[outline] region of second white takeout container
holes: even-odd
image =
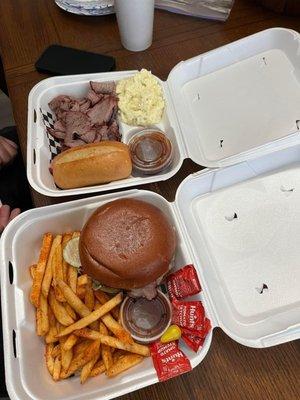
[[[194,262],[203,291],[192,298],[202,300],[213,327],[219,327],[234,340],[247,346],[258,347],[268,347],[300,338],[299,246],[300,232],[300,197],[299,184],[300,144],[222,169],[207,169],[187,177],[178,188],[174,204],[155,193],[137,189],[79,200],[31,210],[22,214],[10,223],[1,239],[1,290],[6,383],[11,400],[41,400],[48,399],[57,400],[110,399],[155,383],[158,379],[150,357],[140,364],[112,379],[103,374],[81,385],[79,376],[54,383],[46,368],[44,356],[45,345],[35,332],[35,311],[28,298],[31,285],[31,279],[28,266],[37,261],[43,233],[50,231],[54,234],[74,230],[80,230],[93,211],[106,202],[127,197],[141,199],[156,205],[164,212],[176,229],[178,241],[175,263],[176,269]],[[200,363],[210,348],[213,332],[210,332],[201,350],[196,354],[180,342],[180,346],[190,360],[193,369]]]
[[[184,159],[189,157],[197,164],[208,167],[224,167],[288,146],[299,135],[300,121],[299,111],[300,95],[299,85],[300,79],[300,35],[292,30],[276,28],[261,32],[178,64],[170,73],[166,82],[159,81],[163,88],[166,105],[162,121],[156,126],[167,134],[174,147],[174,159],[172,164],[164,171],[152,176],[132,176],[126,179],[104,184],[82,188],[62,190],[57,188],[49,171],[50,153],[48,140],[40,111],[49,112],[48,102],[54,97],[61,94],[82,97],[87,93],[90,80],[98,81],[119,80],[133,75],[137,71],[132,71],[53,77],[40,82],[30,92],[28,103],[27,177],[32,187],[37,191],[48,196],[64,196],[100,192],[166,180],[173,176],[180,168]],[[138,128],[120,123],[123,142],[127,143]]]
[[[247,346],[268,347],[300,338],[299,246],[300,234],[299,182],[300,148],[300,135],[296,132],[300,117],[298,104],[300,72],[299,34],[285,29],[273,29],[252,36],[178,65],[171,73],[165,90],[170,99],[169,110],[173,116],[171,129],[178,144],[179,160],[188,154],[199,164],[221,168],[210,168],[187,177],[178,188],[175,201],[171,204],[159,195],[149,191],[133,190],[99,196],[27,211],[11,222],[1,238],[1,291],[6,383],[11,400],[48,399],[78,400],[111,399],[159,381],[150,359],[111,380],[102,375],[81,385],[78,376],[55,384],[45,368],[43,341],[36,336],[34,310],[28,299],[31,282],[28,266],[37,261],[43,232],[50,231],[54,233],[81,229],[87,219],[95,209],[106,202],[125,197],[139,198],[152,203],[164,211],[177,230],[178,244],[175,263],[177,268],[194,262],[204,291],[192,298],[202,300],[213,327],[219,327],[234,340]],[[181,342],[180,346],[190,359],[193,368],[200,364],[208,351],[212,340],[213,330],[207,337],[203,347],[196,355]],[[238,79],[245,78],[245,69],[249,77],[240,84]],[[205,98],[200,107],[201,95]]]

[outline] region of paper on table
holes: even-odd
[[[172,12],[190,15],[203,18],[221,20],[225,21],[228,17],[233,6],[234,0],[156,0],[155,4],[157,8],[165,9]]]
[[[155,0],[156,8],[164,9],[172,12],[210,19],[222,20],[225,21],[228,17],[233,6],[234,0]],[[113,8],[114,0],[61,0],[61,2],[69,6],[77,8],[93,9],[98,11],[97,15],[107,14],[108,10],[113,13]]]

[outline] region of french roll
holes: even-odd
[[[84,145],[73,148],[65,151],[56,156],[52,163],[53,177],[56,185],[62,189],[69,189],[95,185],[127,178],[132,173],[132,165],[129,148],[126,144],[115,141],[103,141],[103,142]]]

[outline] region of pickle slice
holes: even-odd
[[[65,261],[69,264],[74,267],[79,268],[81,267],[81,263],[79,255],[79,237],[75,237],[68,242],[63,250],[63,257]]]

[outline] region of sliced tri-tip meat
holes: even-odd
[[[82,112],[87,112],[89,109],[91,105],[91,101],[88,99],[82,99],[79,103],[79,110]]]
[[[93,129],[84,134],[80,136],[81,141],[82,140],[86,143],[93,143],[95,142],[97,133],[95,129]]]
[[[115,94],[116,90],[116,86],[115,82],[112,81],[108,82],[99,82],[91,81],[90,84],[91,88],[95,93],[100,94]]]
[[[101,100],[103,100],[102,99],[104,95],[100,93],[99,94],[95,93],[91,88],[87,94],[86,98],[90,101],[91,105],[92,106],[93,106]]]
[[[61,151],[87,143],[93,143],[106,140],[113,140],[120,141],[121,137],[117,121],[118,101],[116,94],[116,84],[113,82],[90,82],[90,88],[86,96],[80,99],[67,95],[58,95],[49,102],[49,109],[55,114],[56,118],[53,129],[47,128],[48,132],[54,137],[60,141],[61,147]]]
[[[113,121],[109,127],[108,130],[107,134],[108,136],[108,140],[112,140],[119,141],[121,140],[121,136],[120,134],[118,125],[116,121]]]
[[[87,113],[87,114],[91,120],[94,125],[102,125],[108,123],[110,120],[114,110],[117,105],[117,100],[115,96],[111,95],[106,95],[102,100],[93,106]]]
[[[92,127],[92,123],[90,119],[87,114],[84,113],[79,111],[75,112],[73,111],[69,111],[66,115],[65,120],[66,132],[66,136],[72,137],[76,134],[79,136],[83,135],[89,131],[90,131]]]

